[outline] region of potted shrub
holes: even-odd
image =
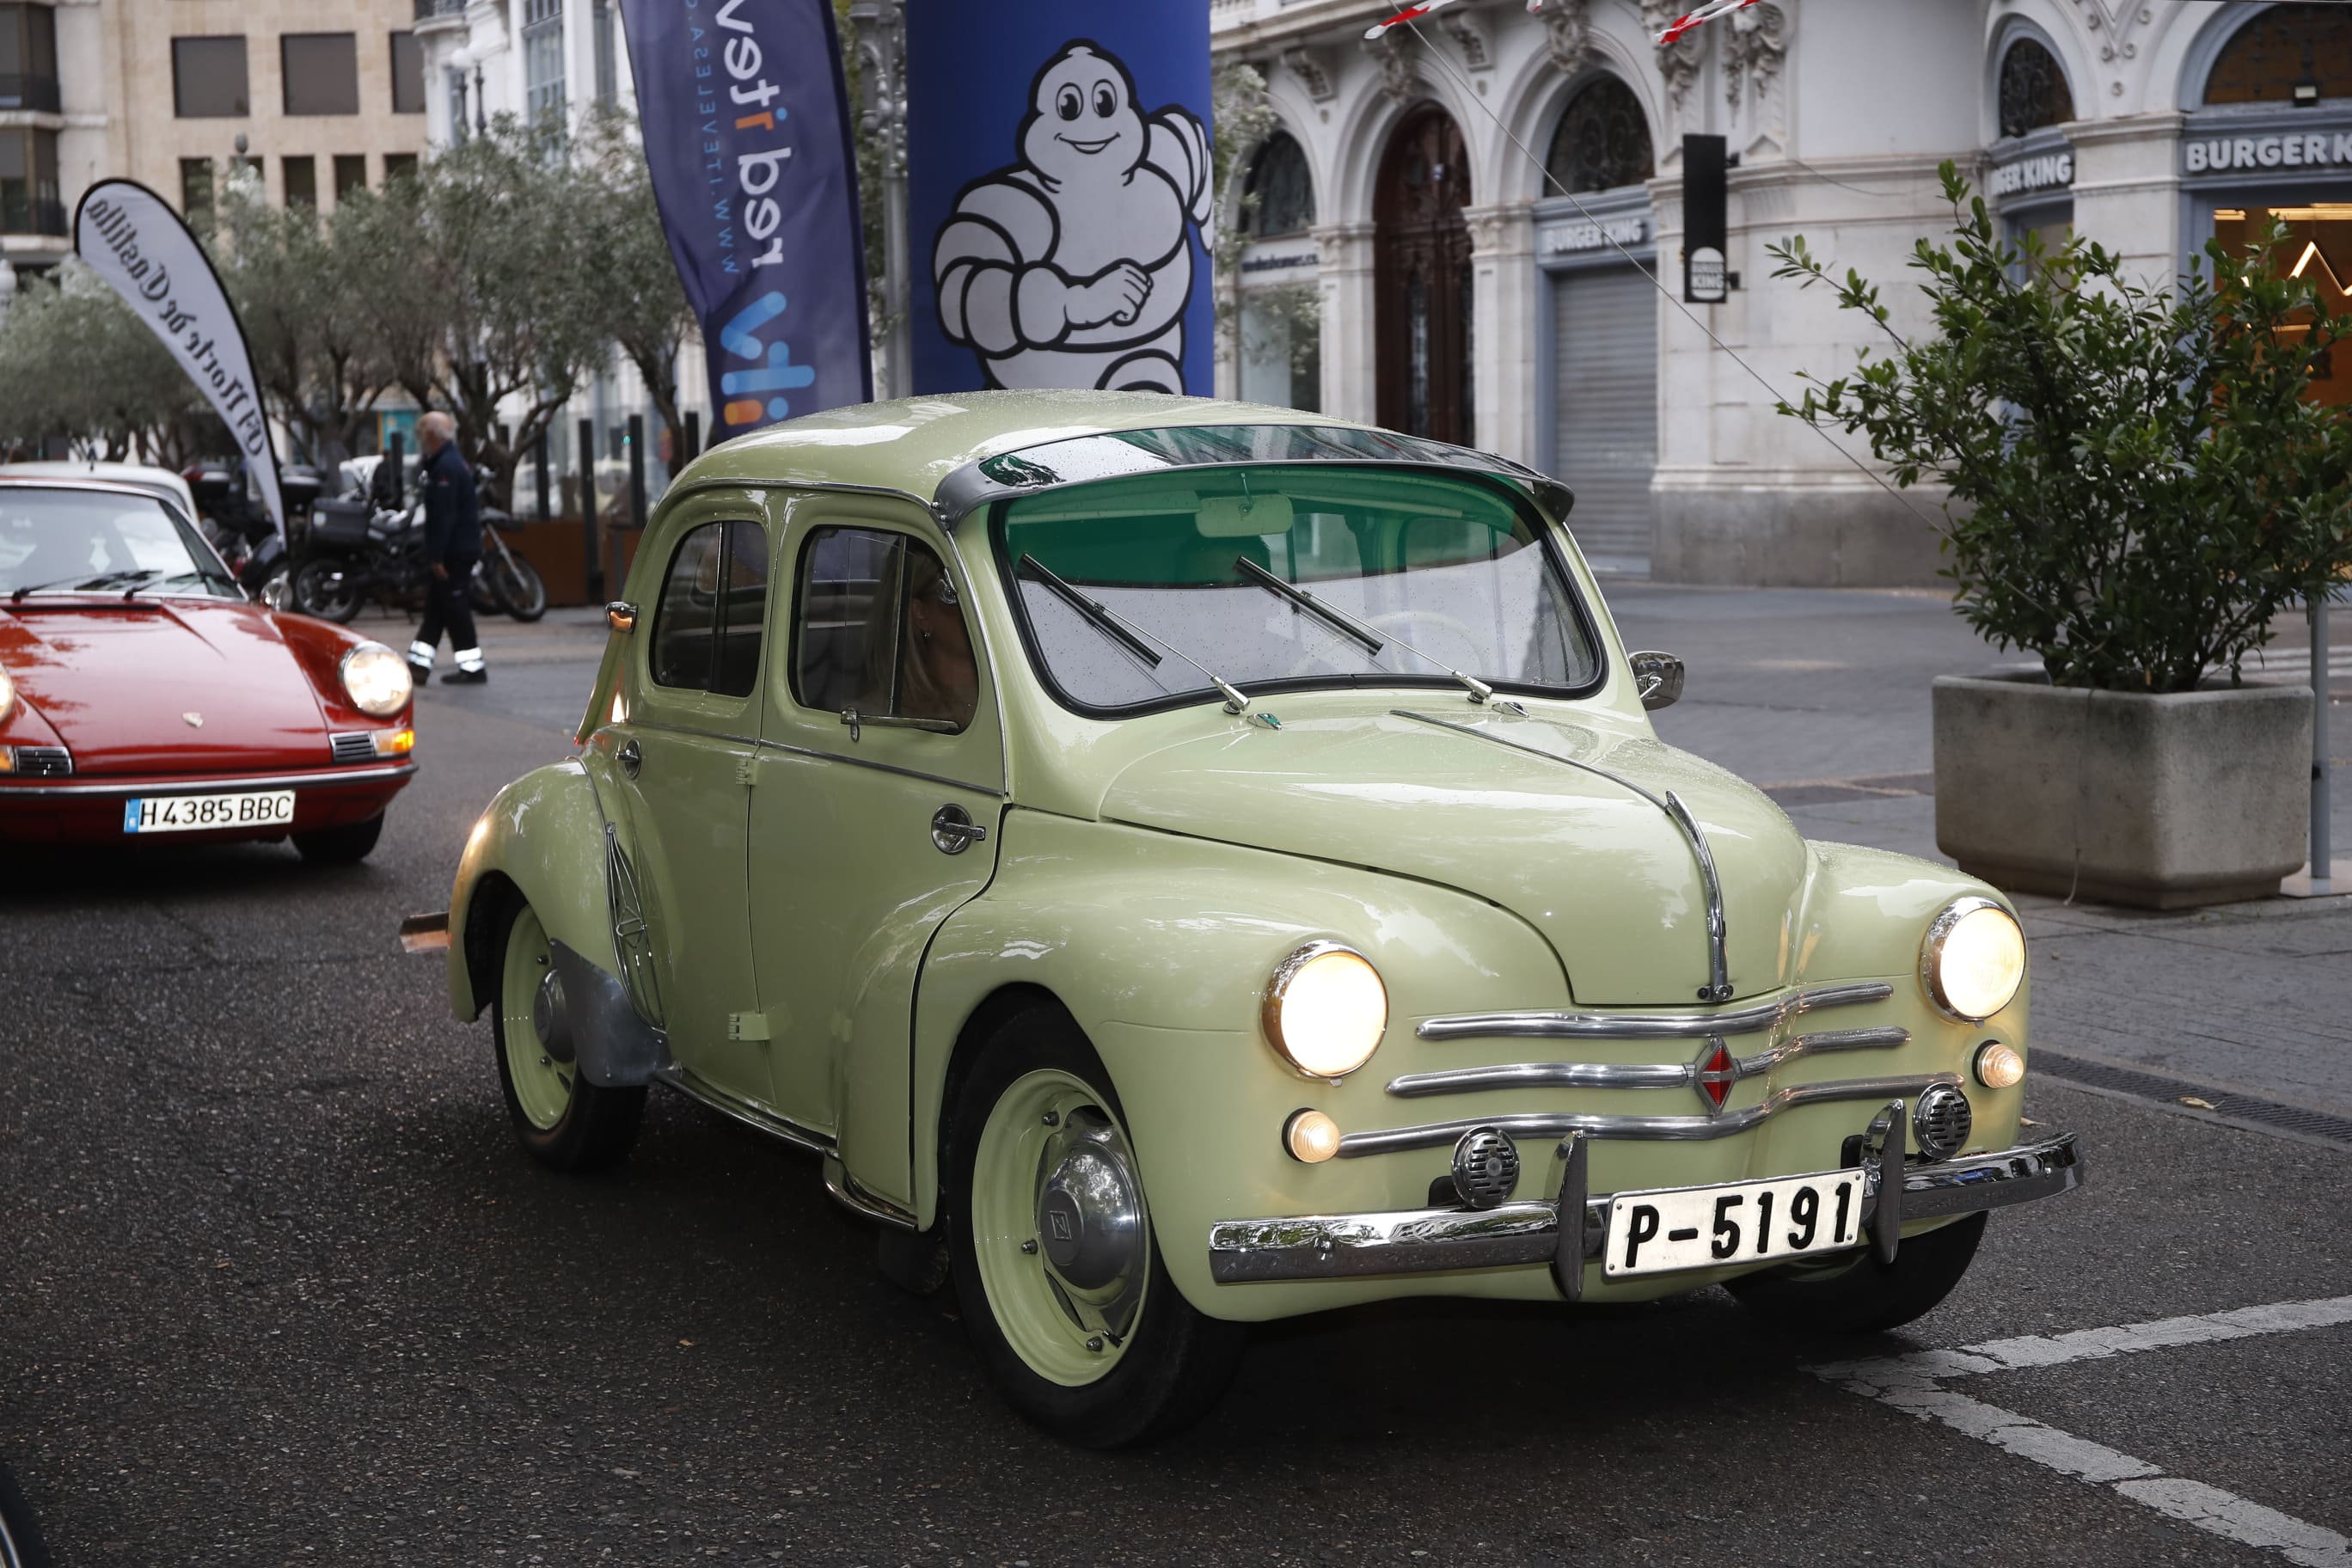
[[[1869,314],[1893,342],[1844,378],[1809,381],[1802,404],[1780,412],[1867,437],[1902,488],[1930,480],[1948,489],[1941,531],[1958,610],[1991,643],[2037,655],[2042,668],[2028,675],[1938,679],[1933,690],[1937,844],[1964,868],[2005,888],[2165,908],[2265,896],[2305,860],[2313,695],[2305,686],[2248,685],[2244,667],[2284,610],[2326,588],[2352,562],[2352,422],[2305,395],[2348,319],[2331,318],[2313,276],[2297,278],[2283,226],[2247,255],[2214,244],[2177,284],[2126,277],[2116,256],[2077,234],[2057,251],[2001,241],[1985,205],[1948,161],[1941,173],[1955,220],[1949,244],[1921,239],[1911,260],[1932,310],[1933,333],[1913,340],[1895,332],[1875,286],[1851,270],[1839,281],[1798,237],[1772,249],[1781,277],[1832,289],[1842,308]]]

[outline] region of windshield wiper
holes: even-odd
[[[66,588],[92,589],[112,585],[127,578],[142,575],[140,571],[117,571],[96,575],[77,574],[46,583],[22,585],[12,591],[10,603],[20,603],[30,594]]]
[[[1329,605],[1305,589],[1282,579],[1247,557],[1238,555],[1235,564],[1245,579],[1274,593],[1328,624],[1366,647],[1369,653],[1377,656],[1385,646],[1380,635],[1370,626]],[[1496,703],[1494,688],[1474,676],[1454,668],[1392,633],[1389,637],[1408,652],[1438,668],[1466,689],[1474,704],[1494,703],[1497,709],[1524,714],[1524,710],[1507,699]]]
[[[1237,715],[1248,709],[1251,700],[1204,665],[1177,647],[1082,594],[1033,555],[1024,552],[1016,570],[1048,589],[1099,631],[1155,668],[1163,661],[1140,639],[1146,637],[1198,670],[1225,698],[1225,710]]]

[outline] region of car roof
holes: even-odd
[[[196,512],[192,490],[184,479],[172,470],[153,466],[115,462],[87,462],[66,460],[37,460],[0,465],[0,480],[34,479],[84,479],[133,487],[149,493],[163,493],[176,500],[192,520]]]
[[[795,419],[723,442],[695,459],[678,476],[679,484],[740,482],[862,487],[904,492],[929,505],[950,474],[990,457],[1081,436],[1201,426],[1295,425],[1365,429],[1373,427],[1289,408],[1156,394],[1056,391],[956,393],[847,406]]]

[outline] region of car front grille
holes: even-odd
[[[64,747],[16,747],[12,749],[14,766],[13,771],[17,776],[55,778],[69,776],[74,772],[70,752]]]
[[[334,733],[331,735],[333,758],[337,763],[352,763],[373,761],[376,756],[373,731]]]

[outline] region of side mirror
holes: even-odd
[[[625,635],[633,631],[637,615],[636,606],[626,602],[615,600],[604,606],[608,625],[613,631]]]
[[[1652,650],[1633,652],[1628,658],[1635,679],[1639,699],[1644,710],[1656,710],[1671,706],[1682,697],[1685,677],[1685,668],[1681,658],[1670,653]]]

